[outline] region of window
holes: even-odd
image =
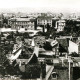
[[[57,78],[57,73],[56,72],[52,72],[52,78],[54,78],[52,79]]]

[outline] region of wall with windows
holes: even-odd
[[[28,19],[24,20],[16,20],[18,19],[14,20],[10,19],[8,22],[8,23],[11,27],[11,28],[15,29],[26,28],[24,29],[29,29],[32,30],[30,29],[34,30],[35,26],[35,22],[34,21],[26,20]],[[19,19],[20,19],[20,18],[19,17]]]
[[[47,19],[45,18],[37,18],[37,25],[46,25],[49,24],[52,28],[52,19],[48,18]]]
[[[65,20],[58,20],[60,21],[56,21],[56,27],[55,27],[59,33],[60,30],[61,31],[63,31],[66,24],[64,23],[66,23]]]

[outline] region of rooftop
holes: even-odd
[[[38,19],[52,19],[52,16],[38,16]]]
[[[55,40],[59,41],[57,42],[63,46],[68,46],[68,40],[65,38],[60,38]]]
[[[12,18],[8,20],[15,21],[35,21],[35,19],[29,18]]]
[[[66,22],[64,21],[66,20],[62,19],[57,22]]]

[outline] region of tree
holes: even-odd
[[[56,34],[56,29],[54,27],[50,27],[48,34],[49,34],[49,37],[55,38]]]
[[[4,18],[3,21],[3,25],[4,23],[8,24],[8,19]]]
[[[23,32],[23,37],[25,38],[29,38],[29,36],[30,38],[29,33],[25,32],[24,34]]]
[[[50,29],[50,26],[48,22],[47,25],[47,33]]]
[[[76,21],[70,20],[66,20],[66,26],[64,28],[65,35],[71,35],[69,36],[73,35],[71,36],[76,36],[79,29],[78,25],[77,27],[76,25]]]
[[[38,35],[41,36],[45,36],[47,39],[49,36],[49,34],[48,33],[50,32],[38,32]]]
[[[6,54],[5,50],[3,46],[0,46],[0,65],[4,65],[2,64],[7,60],[6,55]]]

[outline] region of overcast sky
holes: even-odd
[[[18,8],[26,8],[31,9],[31,8],[36,10],[40,10],[51,11],[56,11],[54,12],[58,11],[57,12],[63,11],[68,12],[80,12],[80,0],[0,0],[0,8],[3,9],[1,8],[5,9]]]

